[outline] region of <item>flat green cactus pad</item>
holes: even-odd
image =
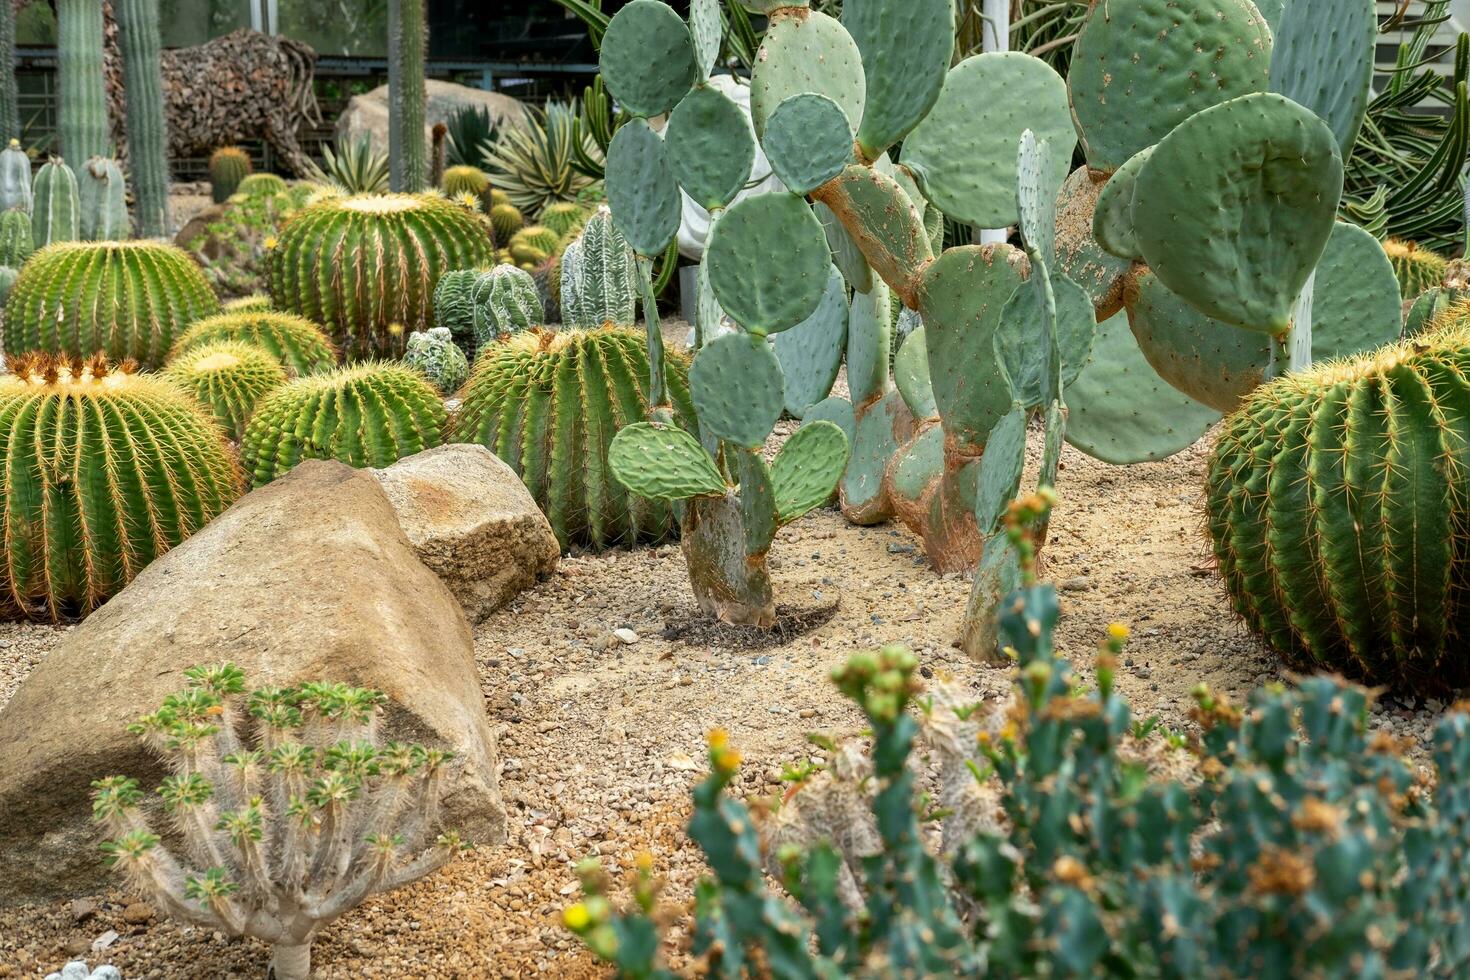
[[[780,524],[789,523],[822,504],[830,497],[845,469],[849,453],[848,440],[841,427],[829,421],[816,421],[800,427],[787,441],[769,469],[776,512]]]
[[[930,489],[944,475],[944,429],[938,425],[931,425],[901,447],[894,456],[889,468],[889,484],[893,496],[910,507],[919,504]]]
[[[888,0],[845,0],[842,9],[842,23],[854,39],[861,54],[866,84],[866,105],[857,136],[864,158],[871,160],[904,137],[933,106],[943,85],[955,42],[953,0],[905,0],[899,4]]]
[[[1018,408],[1012,410],[996,424],[981,456],[975,506],[977,526],[982,535],[988,536],[999,529],[1000,520],[1010,503],[1017,495],[1025,463],[1027,410]]]
[[[1133,260],[1142,259],[1142,254],[1134,232],[1132,212],[1134,193],[1139,172],[1152,153],[1154,147],[1150,146],[1131,157],[1113,173],[1098,195],[1092,226],[1092,234],[1099,246],[1115,257]]]
[[[715,88],[701,85],[689,93],[670,114],[664,134],[666,151],[679,185],[697,203],[709,211],[727,206],[749,178],[755,153],[755,140],[745,113],[733,100]]]
[[[850,236],[863,246],[863,252],[874,270],[883,280],[906,294],[918,270],[932,255],[928,236],[919,211],[909,195],[897,181],[873,168],[854,164],[846,167],[841,174],[822,188],[821,199],[835,212],[841,216]]]
[[[824,95],[807,92],[788,97],[774,109],[764,128],[762,146],[774,172],[791,192],[804,195],[839,174],[852,157],[852,131],[849,121],[838,104]]]
[[[891,349],[890,292],[882,280],[875,280],[870,291],[853,293],[849,314],[848,345],[846,353],[847,379],[850,394],[855,404],[865,404],[886,390],[889,377],[889,357]]]
[[[740,489],[739,499],[746,556],[761,555],[768,551],[778,525],[778,517],[772,473],[760,451],[736,451]]]
[[[804,427],[820,421],[827,421],[838,426],[847,438],[849,447],[853,444],[856,425],[855,416],[851,402],[839,396],[830,396],[809,407],[802,419],[801,426]]]
[[[771,20],[757,54],[751,77],[751,111],[756,135],[763,139],[766,121],[782,101],[793,95],[811,91],[826,96],[841,107],[848,121],[862,120],[865,106],[865,84],[861,56],[854,40],[837,20],[819,12],[802,9],[786,11]]]
[[[1374,0],[1291,0],[1278,19],[1270,62],[1270,90],[1286,96],[1321,117],[1331,129],[1345,158],[1351,151],[1366,114],[1372,75],[1378,23]]]
[[[892,372],[895,384],[915,418],[921,420],[937,417],[938,411],[932,388],[925,327],[920,326],[905,338],[894,360]]]
[[[771,341],[785,378],[785,408],[793,417],[802,418],[807,408],[827,397],[838,374],[847,340],[848,304],[846,284],[841,273],[833,265],[829,271],[827,286],[821,301],[811,316],[795,327],[772,335]]]
[[[654,116],[672,109],[686,94],[697,79],[696,55],[690,31],[678,14],[662,0],[631,0],[614,15],[606,30],[599,51],[601,73],[609,93],[631,114],[642,117]]]
[[[1373,349],[1397,339],[1402,331],[1402,308],[1395,275],[1383,247],[1373,235],[1359,226],[1338,221],[1316,270],[1313,298],[1312,351],[1314,361],[1345,356]]]
[[[719,0],[690,0],[689,29],[694,47],[697,73],[700,80],[708,79],[719,54],[722,39],[723,29]]]
[[[825,231],[804,200],[794,194],[777,192],[743,198],[722,215],[711,232],[706,255],[710,283],[724,311],[750,333],[769,334],[798,325],[816,310],[826,289],[831,258]]]
[[[1010,383],[1012,397],[1028,408],[1040,406],[1043,400],[1044,376],[1048,363],[1042,294],[1036,283],[1029,281],[1014,292],[1006,304],[993,341],[995,358],[1004,368]],[[1093,304],[1086,291],[1057,271],[1051,274],[1057,317],[1057,334],[1061,363],[1061,379],[1064,387],[1072,383],[1087,362],[1096,328]]]
[[[632,493],[656,499],[684,499],[692,497],[722,495],[728,488],[709,455],[694,437],[681,428],[655,423],[640,422],[627,425],[616,434],[609,447],[608,463],[617,479]]]
[[[1042,256],[1042,261],[1049,261],[1055,247],[1056,198],[1060,183],[1065,180],[1065,166],[1058,167],[1051,164],[1051,148],[1048,142],[1038,140],[1032,130],[1026,129],[1019,140],[1017,155],[1017,204],[1021,234],[1029,254]],[[1048,183],[1048,178],[1057,176],[1057,183]]]
[[[1097,319],[1105,319],[1120,309],[1124,277],[1132,266],[1131,260],[1120,258],[1105,251],[1091,234],[1095,211],[1104,183],[1084,164],[1070,175],[1058,193],[1058,210],[1056,222],[1056,247],[1053,258],[1054,267],[1086,290],[1092,299]]]
[[[1234,97],[1267,90],[1272,34],[1252,0],[1109,0],[1095,3],[1075,43],[1068,79],[1071,108],[1089,166],[1110,174],[1139,151],[1154,144],[1196,112]]]
[[[1221,414],[1193,400],[1164,381],[1143,357],[1123,315],[1116,315],[1099,325],[1088,364],[1065,393],[1069,414],[1065,441],[1081,451],[1110,464],[1126,464],[1162,459],[1194,444]]]
[[[619,128],[608,149],[606,169],[606,190],[615,225],[638,255],[652,257],[661,254],[677,233],[680,221],[681,207],[675,174],[663,140],[644,120],[635,119]],[[655,4],[658,0],[639,0]]]
[[[1270,338],[1257,332],[1244,330],[1207,317],[1167,288],[1149,269],[1141,267],[1130,279],[1125,295],[1128,319],[1135,339],[1146,360],[1165,381],[1191,398],[1221,412],[1232,412],[1244,397],[1264,380],[1271,356]]]
[[[879,401],[868,408],[856,422],[850,459],[841,484],[843,515],[855,523],[864,524],[878,523],[892,516],[886,497],[884,478],[890,461],[912,432],[912,417],[898,390],[890,390]]]
[[[872,271],[861,251],[846,230],[836,215],[826,204],[817,201],[812,207],[826,233],[833,262],[842,273],[849,286],[860,293],[871,289],[873,278]]]
[[[920,181],[926,198],[952,219],[982,227],[1004,227],[1017,222],[1015,163],[1018,140],[1026,128],[1051,144],[1051,168],[1043,183],[1055,189],[1065,180],[1076,136],[1066,104],[1066,84],[1044,61],[1016,52],[982,54],[968,58],[950,70],[935,106],[903,143],[902,161]]]
[[[1011,409],[1012,398],[1006,378],[994,356],[994,337],[1000,326],[1005,304],[1021,285],[1025,255],[1007,245],[967,246],[949,249],[926,269],[920,293],[920,310],[925,323],[934,397],[948,435],[963,446],[983,447],[992,426]]]
[[[775,353],[766,338],[731,332],[708,342],[696,355],[689,376],[691,395],[700,424],[719,438],[747,449],[760,449],[784,407],[783,374]]]
[[[1315,115],[1280,95],[1264,93],[1244,96],[1205,110],[1185,121],[1161,141],[1140,170],[1134,192],[1132,212],[1135,235],[1147,263],[1167,286],[1211,317],[1242,327],[1279,335],[1289,327],[1291,308],[1330,238],[1343,179],[1343,164],[1332,132]]]

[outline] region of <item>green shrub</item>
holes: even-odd
[[[265,292],[267,285],[267,259],[284,223],[321,189],[307,183],[296,183],[279,192],[240,193],[231,197],[222,215],[205,226],[204,230],[183,245],[199,264],[218,293],[224,297],[243,297]],[[275,176],[262,174],[249,177],[246,181]]]

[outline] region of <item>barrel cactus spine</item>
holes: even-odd
[[[35,252],[25,264],[7,300],[3,327],[6,352],[45,351],[82,357],[101,352],[116,360],[132,358],[148,369],[160,367],[172,345],[188,324],[218,311],[218,300],[196,263],[184,252],[173,245],[143,241],[111,241],[103,242],[58,242]],[[128,302],[113,301],[114,296],[127,296]]]
[[[9,357],[10,374],[0,379],[0,469],[4,474],[5,519],[1,528],[6,560],[0,572],[8,605],[25,617],[56,620],[87,614],[124,586],[149,562],[185,539],[232,504],[241,491],[241,472],[218,427],[185,395],[166,380],[108,364],[106,357],[60,358],[47,354],[20,354]],[[40,460],[27,446],[48,446],[48,459]]]
[[[1416,243],[1394,239],[1384,242],[1384,248],[1393,266],[1404,299],[1412,299],[1429,289],[1440,285],[1449,266],[1449,261],[1432,250],[1420,247]]]
[[[406,352],[403,360],[405,364],[418,370],[444,395],[452,395],[465,383],[469,374],[469,362],[465,355],[454,342],[451,332],[448,327],[435,327],[425,331],[416,331],[409,335]]]
[[[289,376],[307,375],[337,365],[337,351],[319,327],[302,317],[265,308],[241,307],[237,303],[232,307],[230,303],[219,313],[196,320],[185,330],[175,343],[168,359],[175,360],[192,347],[223,341],[244,342],[264,349],[281,364]]]
[[[304,459],[336,459],[354,467],[387,467],[400,458],[440,445],[447,418],[441,396],[417,370],[396,363],[368,361],[292,380],[265,397],[256,407],[242,440],[242,456],[246,473],[257,487],[284,475]]]
[[[215,203],[224,203],[235,193],[243,180],[253,172],[253,165],[244,150],[234,146],[219,147],[211,154],[208,166],[212,197]]]
[[[62,154],[69,159],[84,161],[109,155],[110,139],[104,76],[104,27],[102,5],[94,0],[60,0],[56,3],[59,125]]]
[[[168,363],[162,375],[186,390],[211,414],[226,433],[237,442],[242,438],[246,424],[260,398],[287,382],[285,371],[274,357],[263,348],[239,341],[218,341],[189,348]]]
[[[37,171],[33,184],[32,233],[34,245],[38,248],[57,242],[74,241],[80,238],[80,202],[78,182],[71,168],[59,157],[53,157]]]
[[[138,230],[140,237],[159,238],[171,235],[172,223],[169,206],[169,181],[166,126],[161,68],[161,45],[159,19],[159,0],[116,0],[116,11],[122,55],[128,120],[127,131],[129,158],[134,184]]]
[[[598,549],[667,540],[677,534],[677,519],[667,502],[630,495],[610,474],[608,450],[618,430],[643,419],[649,410],[649,371],[646,344],[639,332],[627,330],[555,331],[539,328],[517,333],[485,348],[477,359],[449,432],[449,441],[481,443],[516,470],[547,517],[564,548],[575,543]],[[675,425],[693,426],[694,413],[687,386],[687,362],[671,357],[668,374]]]
[[[93,156],[84,166],[79,178],[79,210],[80,238],[91,241],[117,241],[129,238],[129,217],[126,199],[126,186],[122,169],[116,160]]]
[[[32,179],[30,158],[21,147],[19,139],[11,139],[8,147],[0,153],[0,210],[18,209],[29,215],[32,209]]]
[[[426,91],[425,84],[425,59],[427,52],[427,24],[424,0],[388,0],[389,44],[389,131],[390,183],[393,191],[416,193],[430,186],[430,167],[425,136]]]
[[[433,297],[439,278],[447,271],[491,264],[493,245],[482,221],[438,195],[389,194],[328,198],[300,210],[287,222],[267,260],[272,305],[302,315],[325,326],[349,360],[402,355],[407,333],[433,326]]]

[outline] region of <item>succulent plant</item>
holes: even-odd
[[[0,140],[16,139],[23,134],[20,120],[18,84],[14,70],[0,73]],[[15,59],[17,24],[16,10],[0,8],[0,64],[14,65]]]
[[[1207,479],[1207,521],[1222,575],[1237,611],[1283,656],[1304,667],[1328,669],[1417,691],[1435,692],[1462,687],[1470,676],[1453,652],[1469,611],[1460,608],[1461,540],[1465,534],[1467,477],[1459,451],[1464,435],[1455,404],[1467,397],[1470,333],[1454,324],[1371,353],[1290,374],[1256,390],[1228,421],[1211,457]]]
[[[107,862],[132,890],[148,896],[169,916],[208,930],[258,939],[272,946],[270,974],[278,980],[309,980],[312,941],[322,928],[369,897],[414,881],[448,862],[465,847],[453,833],[437,835],[441,799],[455,777],[452,752],[382,739],[379,733],[386,694],[325,680],[246,691],[243,671],[228,662],[185,670],[187,686],[128,728],[170,771],[156,789],[171,827],[185,847],[176,854],[151,827],[138,779],[117,774],[93,781],[93,819],[109,837],[101,846]]]
[[[33,183],[32,228],[33,244],[38,248],[57,242],[80,239],[80,203],[78,182],[75,175],[60,157],[53,157],[36,172]]]
[[[562,237],[547,227],[539,225],[526,225],[510,237],[506,246],[513,259],[520,263],[534,265],[557,253],[562,245]]]
[[[576,128],[578,109],[575,101],[570,104],[551,102],[542,109],[529,109],[520,125],[502,128],[491,142],[483,144],[484,167],[494,184],[507,195],[507,201],[528,216],[536,216],[550,203],[573,200],[593,181],[573,165],[579,143],[583,152],[596,154],[596,147]],[[497,232],[497,238],[507,238]]]
[[[524,218],[520,210],[508,203],[492,204],[489,215],[496,242],[508,242],[524,225]]]
[[[317,167],[313,162],[310,174],[311,179],[348,195],[385,193],[389,190],[389,176],[390,164],[388,155],[374,148],[370,133],[363,133],[355,138],[338,137],[335,148],[322,145],[323,167]]]
[[[221,305],[221,313],[256,313],[272,311],[269,296],[259,293],[255,293],[223,301]]]
[[[108,241],[104,242],[58,242],[37,251],[28,259],[7,299],[4,326],[5,350],[16,353],[39,350],[82,357],[101,352],[114,359],[132,358],[147,368],[160,365],[174,342],[188,324],[218,311],[218,301],[199,269],[185,253],[172,245],[140,241]]]
[[[304,459],[335,459],[355,467],[386,467],[401,458],[441,444],[447,416],[439,394],[418,371],[396,363],[371,361],[296,378],[265,397],[256,407],[240,444],[245,471],[258,487],[286,474]]]
[[[24,211],[16,208],[0,213],[0,266],[18,268],[34,250],[32,236],[31,217]]]
[[[78,960],[68,962],[61,971],[48,974],[44,980],[123,980],[121,972],[113,965],[100,965],[94,970],[90,970],[86,962]]]
[[[30,157],[21,147],[19,140],[12,138],[6,148],[0,152],[0,210],[6,211],[17,209],[28,215],[32,208],[32,178]]]
[[[249,196],[272,195],[287,193],[289,186],[286,181],[277,174],[269,173],[252,173],[243,178],[237,186],[236,193]]]
[[[101,355],[85,359],[21,353],[8,356],[9,375],[0,378],[0,427],[8,450],[0,451],[6,519],[0,533],[6,557],[2,576],[6,603],[23,616],[55,620],[88,613],[128,583],[148,563],[189,536],[229,506],[240,493],[241,473],[218,427],[183,393],[161,378],[135,373],[130,363],[115,368]]]
[[[487,192],[490,185],[490,178],[484,171],[475,166],[457,165],[446,169],[440,185],[442,191],[451,198],[464,193],[469,193],[479,197]]]
[[[61,0],[56,6],[58,101],[58,125],[62,154],[71,159],[84,161],[96,156],[107,156],[111,144],[104,76],[104,21],[101,5],[90,0]]]
[[[580,235],[566,246],[561,258],[559,299],[562,322],[569,328],[590,329],[607,324],[632,327],[635,323],[638,282],[636,255],[616,227],[605,205],[588,218]]]
[[[260,399],[287,381],[286,374],[278,360],[264,348],[242,341],[222,340],[185,347],[166,366],[163,376],[188,391],[215,419],[226,433],[237,442],[243,437],[245,426]]]
[[[450,330],[446,327],[435,327],[428,330],[410,334],[403,360],[405,364],[418,370],[443,394],[451,395],[463,385],[469,376],[469,364],[465,355],[454,342]]]
[[[212,197],[215,203],[223,203],[236,193],[240,185],[253,171],[253,166],[248,155],[240,148],[233,146],[227,146],[216,149],[209,158],[209,170]]]
[[[402,355],[408,332],[433,326],[432,304],[436,285],[443,272],[491,263],[492,243],[482,222],[437,195],[387,194],[331,198],[309,206],[289,219],[269,260],[270,293],[275,307],[296,312],[326,326],[349,360]]]
[[[1391,263],[1401,291],[1401,295],[1405,300],[1415,298],[1427,290],[1440,285],[1443,280],[1449,264],[1448,260],[1432,250],[1420,247],[1415,243],[1391,239],[1384,243],[1384,249]]]
[[[556,201],[545,206],[538,216],[538,224],[548,229],[560,240],[564,240],[575,233],[588,218],[587,210],[578,203],[567,201]]]
[[[123,88],[126,98],[128,153],[133,180],[139,236],[146,238],[161,238],[171,234],[172,224],[169,203],[169,180],[164,92],[161,65],[161,45],[159,0],[117,0],[115,7],[123,71]]]
[[[426,10],[424,0],[392,0],[388,6],[389,135],[390,189],[396,192],[418,193],[431,186],[427,143],[424,138],[426,102],[425,81],[425,61],[428,51]]]
[[[83,240],[98,241],[126,240],[130,233],[129,216],[126,199],[127,189],[121,167],[115,159],[94,157],[88,160],[79,174],[79,202],[80,236]]]
[[[483,347],[461,395],[463,402],[450,425],[448,440],[484,444],[519,474],[564,546],[577,544],[600,548],[666,540],[677,531],[673,509],[662,500],[644,499],[627,492],[609,470],[609,448],[619,430],[645,418],[649,410],[649,365],[645,342],[638,332],[620,329],[556,332],[536,327]],[[693,426],[694,412],[689,397],[685,362],[670,358],[668,376],[672,415],[678,425]]]
[[[258,301],[250,307],[227,309],[218,314],[197,320],[178,338],[169,359],[178,359],[184,351],[197,346],[222,341],[237,341],[260,347],[274,357],[290,375],[306,375],[337,364],[337,352],[320,328],[302,317],[269,309],[268,303],[262,308],[256,308]]]

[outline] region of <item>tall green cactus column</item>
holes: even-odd
[[[13,3],[0,4],[0,143],[22,136],[18,106],[18,92],[15,71],[16,35],[16,15]]]
[[[400,192],[418,192],[428,187],[430,181],[428,150],[424,135],[426,103],[425,70],[427,35],[424,0],[389,0],[389,131],[390,183],[392,190]]]
[[[160,39],[158,0],[116,0],[121,43],[128,118],[128,145],[136,203],[137,231],[140,237],[154,238],[167,237],[172,233],[168,196],[169,178],[167,162],[164,102],[160,61]]]
[[[80,162],[109,155],[109,127],[103,69],[103,27],[102,6],[99,0],[57,0],[58,60],[61,150],[65,158]]]

